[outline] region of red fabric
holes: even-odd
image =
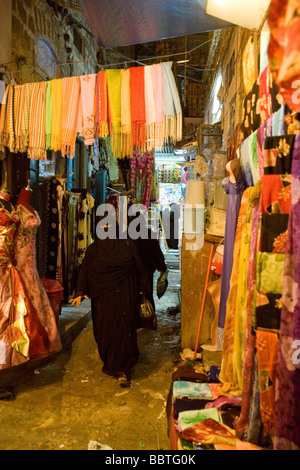
[[[145,145],[146,135],[146,117],[145,92],[144,67],[131,67],[130,70],[130,93],[131,111],[132,133],[132,140],[133,146],[138,148],[143,149]]]

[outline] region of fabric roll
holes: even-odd
[[[81,89],[82,123],[83,128],[81,134],[84,139],[86,145],[93,145],[95,139],[96,123],[95,125],[96,117],[95,95],[96,89],[96,74],[87,74],[89,75],[80,76]]]
[[[109,101],[111,117],[111,145],[113,153],[116,158],[121,158],[121,87],[122,77],[120,69],[110,69],[106,71],[107,75],[107,80]]]
[[[33,85],[30,113],[29,136],[28,157],[32,159],[41,160],[47,160],[46,141],[46,124],[45,120],[46,116],[46,82],[38,82]]]
[[[69,78],[63,78],[63,106],[64,112],[62,117],[61,130],[61,153],[63,157],[68,157],[73,158],[75,155],[75,149],[77,130],[77,118],[79,109],[80,93],[80,77],[71,77]]]
[[[133,147],[141,150],[145,149],[146,133],[146,118],[145,95],[145,90],[144,67],[130,67],[130,92],[131,112],[132,134],[132,143]]]
[[[61,147],[61,123],[63,110],[62,105],[63,82],[62,79],[56,79],[52,81],[52,113],[51,146],[52,150],[56,151],[60,151]]]

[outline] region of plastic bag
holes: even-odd
[[[155,310],[151,302],[144,296],[143,295],[142,300],[140,307],[140,327],[152,330],[156,330],[157,328],[157,319],[156,315]]]
[[[168,271],[162,273],[161,274],[157,281],[157,286],[156,290],[157,296],[159,299],[164,295],[168,286]]]

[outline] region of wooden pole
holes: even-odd
[[[197,351],[200,333],[202,320],[205,302],[209,278],[210,270],[211,270],[212,258],[214,246],[215,245],[211,244],[211,248],[210,255],[207,272],[206,280],[205,285],[202,302],[200,316],[199,320],[197,336],[195,345],[194,354],[194,360],[195,360],[197,355]]]

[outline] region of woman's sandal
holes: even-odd
[[[121,375],[116,377],[120,386],[120,387],[125,388],[131,387],[130,386],[130,379],[129,381],[126,375]]]

